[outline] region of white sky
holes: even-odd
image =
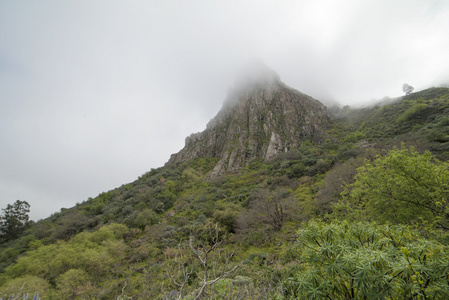
[[[172,153],[178,152],[184,146],[184,138],[191,133],[204,130],[207,123],[219,110],[240,69],[250,61],[261,60],[277,72],[285,83],[320,100],[333,99],[342,104],[353,105],[376,98],[400,96],[403,83],[407,83],[419,90],[431,86],[449,83],[449,1],[414,0],[262,1],[119,1],[108,0],[25,1],[0,1],[0,209],[18,199],[28,201],[31,206],[31,217],[36,220],[131,181],[152,168],[161,167]]]

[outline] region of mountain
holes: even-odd
[[[422,296],[431,299],[449,299],[448,267],[449,253],[449,88],[431,88],[398,98],[393,102],[366,108],[336,107],[330,112],[318,101],[285,85],[276,73],[260,65],[238,82],[216,117],[211,120],[204,131],[187,137],[185,148],[172,156],[164,167],[152,169],[133,181],[55,213],[47,219],[24,224],[27,209],[8,207],[0,218],[0,299],[23,299],[38,292],[42,299],[332,299],[417,299]],[[12,238],[4,233],[11,228],[18,234]]]
[[[317,100],[285,85],[276,73],[266,68],[261,72],[265,76],[250,77],[242,81],[246,84],[238,86],[228,96],[222,108],[214,118],[207,124],[207,128],[202,132],[193,134],[186,138],[184,148],[179,152],[172,155],[168,163],[173,163],[187,161],[201,157],[220,158],[217,164],[209,175],[211,179],[229,172],[235,172],[240,170],[256,159],[271,160],[279,154],[297,148],[306,141],[318,144],[323,142],[327,136],[326,130],[330,123],[329,115],[325,106]]]

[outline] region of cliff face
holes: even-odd
[[[279,80],[278,76],[274,73],[270,76],[247,81],[228,96],[220,112],[209,122],[205,131],[193,134],[186,138],[185,147],[179,152],[172,155],[168,163],[184,161],[199,157],[214,157],[221,158],[209,176],[211,178],[219,176],[227,172],[234,172],[240,169],[256,158],[271,159],[280,153],[286,152],[299,146],[303,141],[321,142],[326,138],[323,128],[330,122],[326,107],[318,101],[287,86]]]

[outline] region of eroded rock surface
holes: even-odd
[[[329,116],[326,108],[323,104],[309,96],[293,89],[281,82],[277,74],[273,73],[272,76],[265,76],[254,81],[248,80],[244,85],[237,88],[229,95],[217,116],[210,121],[203,132],[193,134],[186,138],[185,147],[179,152],[172,155],[168,163],[190,160],[199,157],[214,157],[221,158],[209,176],[211,179],[227,172],[236,172],[253,160],[257,158],[269,160],[281,153],[295,148],[305,141],[310,141],[314,143],[321,143],[326,137],[324,129],[329,124]]]

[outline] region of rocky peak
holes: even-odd
[[[330,122],[326,107],[317,100],[291,88],[282,83],[276,73],[266,68],[252,68],[250,73],[245,76],[229,94],[218,114],[208,123],[205,131],[193,134],[186,138],[185,147],[179,152],[172,155],[168,163],[185,161],[199,157],[214,157],[221,158],[209,176],[213,178],[229,172],[236,172],[253,160],[259,158],[269,160],[275,157],[280,153],[289,151],[300,146],[304,141],[321,142],[326,138],[324,127]]]

